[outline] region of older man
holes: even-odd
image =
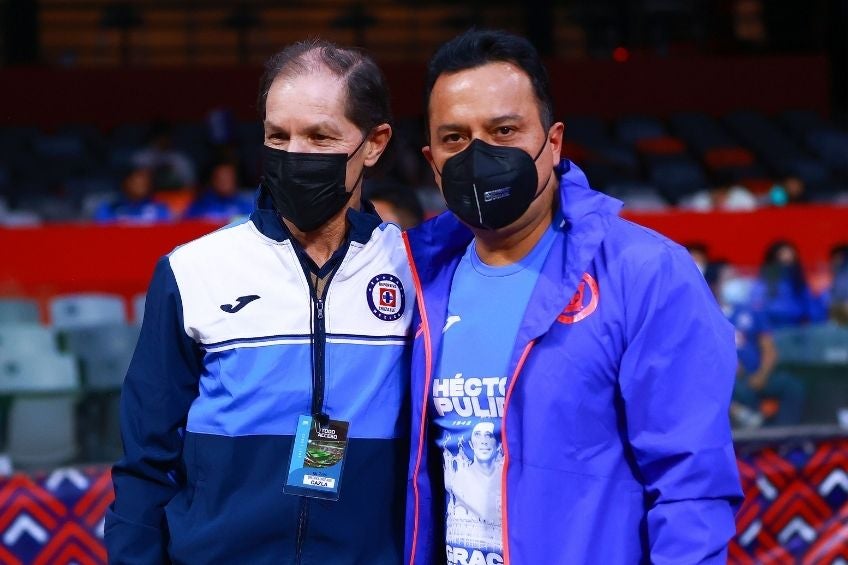
[[[413,362],[413,437],[407,527],[408,563],[541,564],[725,563],[726,544],[735,532],[732,504],[741,498],[727,411],[736,367],[733,332],[685,250],[655,233],[619,218],[620,203],[592,190],[578,166],[560,158],[565,125],[553,119],[547,74],[528,41],[502,32],[470,31],[444,45],[431,60],[427,84],[429,144],[424,150],[450,210],[407,235],[418,299]],[[455,469],[442,452],[458,453],[459,441],[480,429],[480,422],[488,422],[503,450],[500,481],[487,481],[489,507],[500,506],[502,519],[472,522],[444,488]],[[468,532],[484,531],[487,536],[461,535],[458,524]]]
[[[262,80],[259,102],[265,128],[264,175],[251,218],[180,247],[158,263],[149,291],[141,336],[123,389],[121,422],[126,455],[113,469],[116,498],[106,520],[106,541],[112,563],[396,564],[401,558],[407,427],[403,409],[408,381],[407,333],[412,310],[411,283],[399,229],[381,221],[360,197],[364,170],[377,162],[392,136],[387,93],[382,73],[364,53],[318,41],[295,44],[270,59]]]

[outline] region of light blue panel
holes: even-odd
[[[256,347],[241,347],[218,352],[207,352],[204,358],[204,370],[200,382],[200,394],[190,408],[187,431],[227,436],[262,435],[294,435],[299,415],[310,413],[312,378],[311,347],[307,344],[285,344]],[[326,351],[325,410],[331,418],[350,422],[349,438],[389,439],[405,435],[408,423],[406,414],[400,415],[401,405],[407,392],[409,377],[408,346],[403,344],[378,345],[365,341],[354,344],[328,343]]]

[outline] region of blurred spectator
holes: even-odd
[[[739,362],[731,407],[731,415],[736,425],[743,427],[757,427],[763,424],[776,425],[796,425],[800,422],[804,398],[804,388],[802,383],[784,371],[776,371],[778,354],[768,321],[764,314],[746,306],[728,303],[724,297],[728,294],[723,287],[735,279],[732,267],[725,262],[716,262],[708,268],[706,278],[726,316],[735,328],[736,344]]]
[[[690,242],[684,246],[690,254],[698,269],[704,277],[706,275],[706,271],[709,263],[708,248],[704,243],[698,242]]]
[[[424,218],[423,208],[415,190],[393,183],[384,183],[370,187],[367,193],[367,198],[374,206],[381,219],[385,221],[394,223],[403,229],[409,229],[421,223]]]
[[[805,187],[804,181],[797,177],[791,176],[786,178],[781,182],[773,185],[768,194],[768,199],[769,203],[775,206],[783,206],[794,203],[806,202]]]
[[[832,280],[830,287],[826,290],[822,297],[822,301],[826,310],[828,311],[830,320],[840,325],[848,325],[848,243],[833,246],[830,253],[830,265]]]
[[[700,191],[680,200],[680,208],[705,212],[714,210],[729,211],[748,211],[756,209],[758,205],[756,197],[746,187],[739,185],[719,186],[707,191]]]
[[[166,124],[158,123],[152,127],[148,146],[135,153],[131,159],[134,166],[151,169],[153,176],[153,186],[155,190],[167,190],[193,186],[196,178],[194,166],[189,157],[172,147],[171,127]]]
[[[821,320],[815,301],[805,279],[796,246],[787,241],[777,241],[767,249],[759,277],[752,290],[751,302],[753,307],[765,314],[771,326],[776,329],[797,326],[807,323]]]
[[[96,211],[93,219],[98,222],[114,222],[118,221],[147,223],[167,220],[171,218],[171,214],[167,206],[152,199],[152,172],[146,168],[137,168],[128,172],[122,182],[122,194],[115,200],[103,203]]]
[[[240,193],[237,166],[233,161],[219,161],[212,168],[209,174],[205,191],[196,198],[189,206],[184,215],[184,219],[204,219],[214,221],[228,221],[235,217],[249,215],[253,209],[252,199]]]

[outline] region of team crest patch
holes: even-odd
[[[379,319],[385,321],[395,321],[403,315],[405,304],[405,297],[401,281],[396,276],[389,274],[380,274],[371,279],[367,287],[366,294],[369,309]]]
[[[580,321],[584,319],[594,312],[598,305],[599,299],[599,290],[598,285],[594,278],[587,273],[584,273],[581,281],[578,285],[577,291],[563,311],[556,320],[564,324],[572,324]]]

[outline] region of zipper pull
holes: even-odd
[[[324,304],[323,299],[318,299],[316,303],[317,313],[317,317],[319,320],[324,318]]]

